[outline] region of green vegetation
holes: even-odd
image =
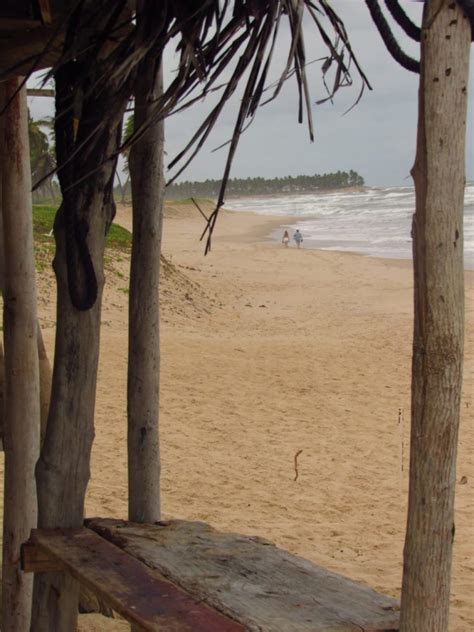
[[[316,174],[312,176],[300,175],[295,177],[289,176],[279,178],[267,179],[260,177],[241,179],[235,178],[228,181],[226,192],[227,196],[239,196],[265,194],[312,192],[320,190],[338,189],[357,186],[364,186],[364,178],[351,169],[349,172],[339,171],[320,175]],[[191,182],[187,181],[173,184],[166,189],[166,198],[210,197],[214,198],[218,196],[221,180],[207,180],[203,182]]]
[[[52,119],[34,120],[28,110],[28,124],[31,171],[33,184],[42,181],[41,185],[33,194],[35,200],[39,201],[52,200],[57,199],[59,192],[58,185],[53,180],[51,173],[55,166],[55,152],[48,135],[43,129],[52,129],[53,123]]]
[[[57,211],[57,207],[45,205],[33,205],[33,229],[36,242],[44,243],[49,241],[53,244],[54,241],[51,232],[53,228],[54,220]],[[107,246],[112,248],[127,249],[131,248],[131,233],[126,229],[116,224],[111,225],[107,238]]]
[[[126,229],[118,225],[113,223],[110,228],[109,232],[107,236],[107,247],[126,249],[131,247],[132,238],[132,234]]]
[[[57,206],[34,204],[33,209],[33,225],[35,248],[36,269],[38,273],[51,273],[55,249],[55,241],[52,232],[54,221],[57,211]],[[104,258],[104,264],[106,272],[109,277],[116,277],[122,281],[126,280],[126,276],[119,268],[119,264],[128,258],[131,248],[131,242],[132,236],[130,232],[117,224],[112,224],[107,237],[107,246]]]
[[[44,205],[33,205],[33,228],[35,241],[46,242],[51,239],[50,234],[52,230],[55,216],[57,208]]]
[[[173,198],[172,202],[170,202],[170,206],[179,205],[189,205],[194,206],[195,202],[199,204],[207,204],[209,203],[214,204],[210,198],[203,197],[193,196],[192,197],[182,198]]]
[[[229,179],[226,190],[226,196],[248,196],[265,194],[269,195],[295,193],[314,192],[365,186],[364,178],[351,169],[349,172],[340,171],[320,175],[316,174],[312,176],[304,175],[267,179],[260,177],[241,179]],[[165,189],[165,199],[186,202],[190,197],[213,199],[218,198],[221,180],[208,180],[201,182],[186,181],[172,184]],[[121,197],[123,203],[132,196],[129,178],[124,186],[114,187],[115,195]]]

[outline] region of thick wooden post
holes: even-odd
[[[5,472],[2,582],[2,632],[29,632],[31,615],[32,579],[20,570],[20,548],[37,522],[37,503],[34,471],[39,453],[40,410],[35,271],[33,248],[31,181],[29,154],[26,91],[24,86],[12,100],[4,116],[5,159],[3,163],[3,183],[4,285],[5,410]],[[11,100],[22,79],[16,78],[5,82],[5,99]]]
[[[459,6],[451,0],[430,0],[426,2],[423,21],[417,152],[413,173],[416,192],[416,211],[413,230],[414,239],[415,309],[412,390],[412,418],[409,503],[403,574],[401,632],[448,632],[451,563],[454,534],[454,500],[460,399],[462,382],[464,300],[463,277],[463,208],[465,169],[464,165],[468,71],[471,30],[470,25]]]
[[[129,519],[138,522],[153,522],[160,519],[159,396],[160,360],[159,325],[159,285],[164,187],[163,155],[164,145],[164,122],[160,121],[151,125],[141,140],[132,147],[130,154],[130,167],[133,207],[133,232],[130,289],[129,331],[128,404],[128,469],[129,491]],[[148,56],[141,65],[135,92],[135,127],[150,117],[153,105],[152,100],[157,98],[163,91],[161,62]]]
[[[4,147],[4,116],[0,116],[0,290],[3,295],[4,261],[3,242],[3,230],[2,189],[3,179]],[[3,339],[0,343],[0,450],[3,451],[4,423],[5,416],[4,399],[5,386],[4,367],[4,360]],[[0,111],[2,111],[5,105],[4,92],[4,84],[0,82]]]
[[[102,194],[98,191],[93,198],[88,200],[88,212],[96,214],[92,233],[95,238],[89,240],[91,255],[100,274],[98,298],[93,308],[87,311],[79,311],[73,307],[68,291],[65,244],[65,231],[62,210],[56,222],[55,234],[57,248],[54,266],[58,285],[56,339],[51,402],[44,441],[37,469],[39,512],[39,527],[82,527],[84,516],[84,500],[90,472],[90,455],[94,434],[95,393],[99,350],[101,299],[103,285],[102,260],[105,243],[106,224],[101,212],[103,208]],[[42,573],[35,576],[35,593],[32,632],[65,632],[75,630],[78,610],[79,586],[69,575],[62,573]]]
[[[105,82],[101,91],[92,93],[84,99],[76,138],[71,101],[75,92],[75,62],[71,60],[71,67],[62,68],[56,75],[56,146],[60,164],[66,164],[59,174],[64,199],[55,221],[56,253],[54,263],[58,289],[56,338],[52,390],[47,427],[37,471],[39,510],[38,521],[39,527],[81,527],[84,519],[84,500],[90,473],[90,456],[94,434],[94,419],[97,373],[99,353],[101,302],[104,282],[103,263],[106,235],[115,211],[112,196],[112,190],[115,162],[107,158],[117,151],[119,140],[118,130],[128,98],[128,90],[121,93]],[[33,613],[32,632],[68,632],[76,629],[80,586],[70,576],[63,573],[42,573],[36,575]],[[97,293],[95,303],[88,309],[80,309],[73,304],[71,286],[75,283],[76,296],[82,293],[83,287],[91,288],[91,278],[85,274],[77,250],[92,265]],[[68,161],[77,144],[92,136],[97,125],[105,121],[93,150],[78,152],[72,161]],[[71,240],[71,224],[87,238],[79,243]],[[71,259],[76,267],[67,267]],[[71,279],[70,272],[78,274]]]
[[[49,404],[51,387],[52,373],[51,368],[44,343],[40,326],[38,321],[37,334],[37,340],[39,360],[40,384],[40,403],[41,425],[41,437],[43,437],[46,426]],[[3,126],[5,118],[2,116],[0,119],[0,291],[3,297],[4,289],[4,237],[2,207],[2,167],[3,163],[7,158],[3,153]],[[4,355],[2,342],[0,342],[0,450],[3,450],[4,406],[4,390],[5,386],[4,369]],[[4,99],[4,84],[0,82],[0,110],[2,110],[6,103]]]

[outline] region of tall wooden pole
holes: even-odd
[[[164,186],[163,154],[164,148],[164,124],[162,120],[152,124],[140,141],[132,147],[130,154],[130,167],[133,207],[133,235],[130,285],[128,399],[128,469],[129,491],[129,519],[138,522],[153,522],[160,519],[159,396],[160,362],[159,323],[159,288]],[[161,61],[146,56],[139,71],[135,94],[135,126],[139,125],[151,116],[154,101],[163,91]],[[136,21],[140,27],[140,13]]]
[[[3,161],[3,193],[2,200],[4,243],[4,337],[5,359],[5,471],[2,580],[2,632],[29,632],[31,615],[32,577],[25,575],[20,569],[20,546],[28,537],[37,520],[37,503],[34,471],[39,453],[40,410],[35,271],[33,248],[31,180],[29,155],[26,89],[22,88],[13,98],[21,78],[15,78],[5,82],[5,98],[11,102],[4,116],[5,155],[9,158]]]
[[[51,388],[52,372],[46,349],[44,343],[41,328],[38,321],[37,332],[37,341],[39,361],[40,383],[40,400],[41,430],[41,439],[44,435],[47,421]],[[0,117],[0,291],[3,297],[4,289],[4,239],[2,207],[2,164],[9,157],[2,154],[3,130],[4,117]],[[4,406],[4,361],[3,346],[0,341],[0,449],[3,450]],[[0,82],[0,112],[6,104],[4,97],[4,84]],[[27,90],[28,97],[31,90]]]
[[[80,120],[76,136],[74,114],[70,105],[75,93],[76,61],[72,60],[56,73],[56,147],[59,163],[66,166],[59,172],[63,201],[55,221],[56,252],[54,262],[57,285],[57,321],[52,391],[45,437],[36,471],[38,487],[39,512],[38,523],[41,528],[81,527],[84,519],[84,501],[90,473],[90,456],[94,434],[94,415],[99,352],[101,304],[104,281],[103,264],[106,236],[115,212],[112,193],[115,162],[106,159],[117,152],[119,141],[118,131],[128,99],[129,89],[126,85],[121,92],[104,80],[102,90],[88,95],[83,100]],[[37,573],[35,579],[32,632],[68,632],[76,629],[79,594],[79,586],[70,575],[63,573]],[[78,294],[89,285],[77,255],[78,242],[68,243],[69,222],[79,222],[74,225],[81,227],[87,237],[81,253],[89,257],[95,274],[97,297],[91,309],[80,309],[72,303],[68,262],[73,258],[79,276],[74,279]],[[68,162],[77,145],[92,136],[99,124],[103,124],[100,136],[96,138],[94,151],[79,152]],[[89,72],[102,73],[100,65]]]
[[[3,297],[4,262],[4,256],[3,247],[4,243],[3,236],[3,219],[2,202],[3,178],[4,148],[4,116],[0,116],[0,289]],[[5,402],[4,398],[5,392],[4,361],[3,339],[0,343],[0,450],[4,451],[4,444],[5,406]],[[6,104],[4,96],[4,84],[0,82],[0,111],[2,111]]]
[[[463,259],[463,210],[465,171],[465,144],[468,72],[471,31],[470,25],[459,6],[451,0],[427,0],[423,19],[417,151],[413,172],[416,192],[416,211],[413,230],[414,242],[415,309],[412,378],[412,418],[409,503],[403,574],[401,632],[448,632],[448,622],[452,552],[454,536],[454,501],[459,414],[462,379],[464,318]]]

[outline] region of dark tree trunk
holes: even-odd
[[[56,527],[79,527],[83,525],[84,499],[89,477],[90,454],[94,435],[94,414],[100,326],[100,305],[103,282],[103,277],[99,278],[99,292],[97,301],[93,308],[87,311],[78,311],[71,303],[67,280],[63,211],[60,211],[55,230],[57,249],[54,265],[58,287],[56,340],[52,392],[47,428],[41,456],[37,469],[39,512],[39,526],[43,528]],[[79,588],[65,573],[36,575],[35,590],[35,602],[33,631],[74,630],[76,623]],[[106,219],[103,214],[103,203],[101,194],[96,194],[89,207],[100,227],[99,231],[93,230],[96,236],[95,243],[89,240],[90,253],[94,260],[96,271],[101,270],[105,235]]]
[[[37,470],[40,527],[79,527],[83,525],[85,495],[90,473],[90,456],[94,432],[94,416],[99,344],[102,289],[104,284],[103,263],[106,235],[114,214],[112,195],[115,161],[103,161],[117,150],[122,116],[128,99],[128,90],[119,93],[105,82],[99,94],[88,95],[81,104],[81,117],[76,137],[73,111],[70,107],[74,92],[75,68],[66,66],[56,75],[56,135],[58,164],[65,164],[78,143],[89,137],[98,124],[104,124],[93,148],[80,153],[59,172],[63,201],[55,223],[56,253],[54,264],[58,287],[56,341],[51,400],[45,438]],[[59,573],[36,574],[32,632],[63,632],[75,630],[77,616],[79,587],[68,575]]]
[[[413,173],[416,192],[416,211],[413,228],[414,244],[415,308],[412,379],[412,416],[409,504],[404,559],[401,623],[401,632],[446,632],[448,628],[451,565],[454,534],[454,500],[459,411],[462,382],[464,300],[463,283],[463,208],[465,169],[464,161],[470,26],[457,3],[443,0],[432,0],[426,3],[423,21],[417,152]]]

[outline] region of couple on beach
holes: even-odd
[[[303,238],[298,228],[294,233],[293,238],[296,242],[297,248],[300,248]],[[290,239],[289,235],[288,230],[285,230],[282,240],[282,244],[283,243],[285,247],[288,247]]]

